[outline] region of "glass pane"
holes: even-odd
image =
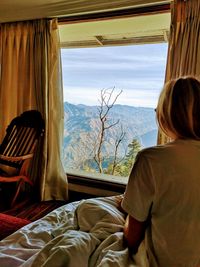
[[[124,177],[129,175],[135,156],[140,149],[150,146],[155,145],[157,140],[157,126],[154,110],[157,104],[157,100],[164,81],[165,70],[167,51],[167,44],[147,44],[145,45],[123,46],[92,48],[70,49],[62,49],[63,86],[64,90],[64,108],[65,112],[64,123],[63,163],[66,171],[70,169],[86,171],[92,173],[102,173]]]

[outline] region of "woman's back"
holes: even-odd
[[[200,267],[200,82],[193,77],[180,77],[165,84],[164,88],[161,92],[156,110],[157,120],[161,131],[174,141],[167,144],[145,149],[138,154],[132,170],[122,203],[122,207],[128,214],[124,229],[124,233],[125,239],[132,250],[136,251],[145,233],[147,251],[150,263],[150,267]]]
[[[147,229],[146,233],[148,254],[152,259],[152,263],[155,257],[158,266],[174,267],[183,266],[187,267],[200,265],[200,178],[200,141],[192,140],[185,140],[179,139],[166,145],[147,149],[142,152],[142,157],[145,157],[151,173],[152,177],[148,177],[148,183],[152,179],[152,187],[155,191],[151,209],[151,224]],[[153,262],[152,267],[157,265]]]

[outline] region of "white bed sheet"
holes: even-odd
[[[117,209],[117,196],[112,197],[106,197],[96,198],[70,203],[56,209],[40,219],[20,229],[0,242],[0,266],[3,267],[41,267],[126,267],[148,267],[144,246],[142,243],[136,255],[130,255],[128,249],[123,243],[123,227],[125,220],[125,215]]]

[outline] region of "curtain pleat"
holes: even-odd
[[[185,1],[179,0],[174,0],[171,5],[171,21],[169,43],[167,61],[165,81],[169,81],[170,79],[174,79],[183,76],[191,75],[200,78],[200,15],[200,0],[189,0]],[[170,140],[161,132],[159,132],[158,137],[158,143],[160,144],[165,143]]]
[[[57,25],[57,21],[45,19],[40,20],[0,24],[0,128],[0,141],[4,137],[6,128],[12,119],[26,110],[35,109],[40,111],[45,121],[45,132],[43,142],[38,146],[32,167],[31,175],[39,189],[40,200],[45,200],[58,199],[62,200],[68,198],[67,185],[67,179],[61,161],[61,154],[63,135],[63,118],[64,114],[63,109],[62,74],[61,72],[60,59],[59,39]]]

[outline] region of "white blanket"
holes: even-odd
[[[148,267],[144,246],[141,244],[138,253],[134,256],[129,254],[128,248],[123,245],[123,227],[125,220],[125,215],[117,209],[117,197],[103,197],[101,198],[95,198],[71,203],[63,206],[53,211],[44,217],[22,228],[5,239],[0,242],[0,267],[16,267],[18,266],[25,267],[29,266],[34,267],[117,267]]]

